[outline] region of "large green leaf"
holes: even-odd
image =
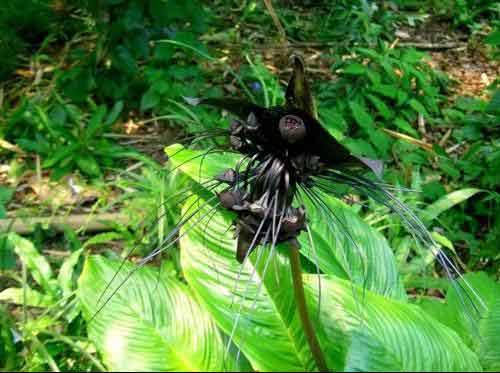
[[[200,307],[186,287],[177,280],[164,276],[158,277],[157,272],[147,268],[142,268],[112,296],[107,304],[88,325],[89,338],[95,343],[107,366],[114,371],[217,371],[223,368],[224,345],[220,333],[208,314]],[[100,306],[96,301],[120,266],[120,262],[112,261],[100,256],[92,256],[87,259],[79,281],[78,293],[87,321],[95,314]],[[118,274],[109,290],[103,298],[107,299],[117,287],[135,267],[127,262]]]
[[[234,218],[230,212],[220,211],[210,218],[210,224],[206,226],[201,221],[193,227],[189,226],[181,232],[181,262],[186,279],[221,327],[229,335],[234,334],[234,341],[244,353],[255,369],[262,371],[311,371],[314,367],[311,355],[305,342],[305,338],[298,315],[296,314],[289,266],[282,256],[274,256],[267,268],[267,274],[263,275],[269,258],[269,249],[261,249],[253,253],[243,267],[236,260],[235,242],[228,228]],[[194,223],[206,214],[216,202],[211,202],[192,219]]]
[[[481,362],[487,371],[500,371],[500,299],[497,299],[490,304],[490,306],[487,317],[481,322],[480,330],[481,340],[479,355],[481,358]]]
[[[455,323],[451,326],[461,334],[464,340],[468,341],[479,354],[481,362],[486,369],[491,370],[500,370],[500,283],[496,282],[483,272],[465,274],[464,278],[477,294],[480,300],[469,291],[470,299],[474,302],[480,317],[476,318],[472,313],[470,307],[464,307],[468,302],[468,297],[464,294],[459,294],[455,288],[450,289],[447,295],[447,312],[454,317]]]
[[[229,229],[234,215],[223,210],[211,212],[217,202],[208,194],[199,203],[200,213],[181,232],[181,263],[188,282],[223,330],[230,335],[234,334],[234,340],[257,371],[297,371],[312,370],[314,366],[296,310],[288,261],[282,253],[287,247],[281,247],[278,255],[270,256],[268,247],[259,247],[242,267],[235,259],[235,241]],[[428,316],[417,307],[383,297],[334,277],[320,277],[322,299],[318,300],[318,276],[308,274],[305,278],[310,313],[315,321],[316,329],[330,369],[339,370],[439,370],[473,371],[480,368],[475,355],[468,349],[455,332]],[[209,225],[203,222],[206,215]]]
[[[310,222],[314,247],[310,244],[307,234],[302,234],[299,239],[303,247],[301,251],[313,264],[317,261],[322,273],[334,275],[347,279],[371,291],[398,299],[405,300],[406,294],[398,273],[396,263],[393,252],[383,235],[366,223],[353,209],[337,199],[327,195],[321,195],[321,199],[328,207],[321,210],[317,203],[313,204],[305,198],[307,215]]]
[[[462,341],[456,333],[427,315],[418,307],[390,299],[359,288],[344,280],[324,276],[321,281],[322,293],[320,320],[316,327],[320,334],[320,342],[327,357],[338,356],[344,364],[342,368],[338,361],[333,368],[354,371],[475,371],[481,369],[477,357]],[[315,275],[306,275],[305,280],[310,307],[314,315],[318,303],[317,280]]]
[[[181,170],[195,181],[199,183],[202,183],[218,175],[228,168],[234,168],[241,157],[231,153],[223,153],[219,152],[213,153],[209,153],[209,150],[194,150],[186,148],[179,144],[173,144],[165,149],[166,154],[170,157],[170,162],[173,167]]]

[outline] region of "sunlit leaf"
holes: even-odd
[[[85,317],[89,321],[88,330],[89,336],[101,353],[108,368],[114,371],[217,371],[223,369],[223,348],[222,337],[210,317],[199,305],[186,287],[177,280],[163,276],[158,276],[157,272],[148,268],[142,268],[135,273],[132,279],[119,289],[97,315],[90,321],[101,305],[97,300],[120,266],[120,262],[112,261],[99,256],[93,256],[88,258],[79,281],[78,295],[83,305]],[[118,274],[109,290],[103,298],[104,302],[135,266],[127,263]]]
[[[8,239],[13,246],[16,253],[25,264],[34,280],[46,291],[55,295],[55,281],[52,270],[48,262],[44,256],[40,254],[33,244],[28,240],[14,233],[9,233]]]
[[[424,211],[424,216],[426,220],[431,221],[435,219],[442,213],[456,205],[470,198],[483,190],[475,188],[465,188],[450,193],[440,198],[440,199],[426,207]]]

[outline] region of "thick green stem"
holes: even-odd
[[[297,307],[303,327],[307,342],[309,346],[317,366],[320,372],[328,372],[328,370],[325,359],[309,316],[305,299],[301,268],[299,248],[298,247],[298,243],[291,243],[289,246],[289,254],[293,283],[295,299]]]

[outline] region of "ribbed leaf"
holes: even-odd
[[[500,369],[500,303],[499,299],[500,291],[500,283],[496,282],[483,272],[471,273],[464,276],[466,280],[482,300],[480,303],[476,298],[471,298],[475,301],[477,309],[480,311],[480,318],[476,319],[466,312],[462,302],[468,302],[467,298],[461,297],[457,294],[456,290],[452,288],[447,295],[447,310],[448,314],[453,315],[455,321],[452,327],[476,350],[485,369],[494,371]]]
[[[403,300],[407,299],[406,294],[398,273],[393,252],[386,240],[380,233],[370,226],[350,207],[335,198],[322,194],[322,200],[329,208],[321,210],[317,204],[306,203],[306,213],[311,225],[314,248],[309,244],[309,240],[306,234],[302,234],[299,239],[303,247],[301,251],[311,262],[316,263],[316,257],[322,272],[347,279],[362,287],[380,294]]]
[[[156,272],[148,268],[142,268],[135,273],[132,278],[114,294],[106,305],[88,325],[89,337],[97,347],[109,369],[113,371],[215,371],[223,369],[223,345],[221,335],[209,316],[194,299],[186,287],[176,280],[163,276],[159,277]],[[92,256],[87,259],[80,279],[78,293],[88,321],[100,308],[97,299],[120,266],[120,262],[112,261],[99,256]],[[107,298],[133,268],[133,264],[126,264],[121,270],[103,299]]]
[[[199,184],[216,176],[228,168],[234,168],[237,162],[241,157],[235,155],[230,153],[219,153],[206,154],[208,151],[194,150],[186,148],[179,144],[173,144],[165,149],[166,154],[170,157],[170,162],[173,167],[177,167]]]
[[[234,332],[234,340],[257,371],[311,371],[314,367],[311,356],[304,339],[304,334],[295,307],[290,270],[286,260],[276,255],[268,267],[264,277],[265,268],[268,258],[268,249],[260,249],[252,255],[242,268],[236,260],[236,247],[232,234],[228,229],[233,217],[230,213],[222,211],[211,216],[209,226],[201,223],[192,228],[188,227],[182,231],[186,233],[181,239],[181,263],[188,282],[224,331],[230,336],[236,323],[237,327]],[[192,219],[196,221],[210,210],[208,206]]]
[[[320,325],[316,328],[320,333],[320,341],[329,361],[329,368],[353,371],[474,371],[481,369],[476,355],[468,349],[456,333],[427,315],[415,306],[388,299],[376,294],[353,287],[351,283],[334,277],[325,277],[321,279],[322,289]],[[317,276],[307,275],[305,279],[312,314],[317,314]],[[333,356],[337,359],[332,361]]]
[[[181,232],[181,263],[188,282],[222,329],[231,336],[257,371],[301,371],[315,369],[296,311],[288,261],[281,253],[271,258],[268,247],[259,247],[242,267],[235,259],[236,245],[230,228],[234,218],[232,213],[216,208],[217,199],[209,192],[200,192],[201,199],[194,205],[188,201],[186,205],[200,210]],[[447,370],[470,371],[480,369],[477,358],[464,344],[455,332],[428,316],[415,306],[382,297],[369,291],[366,286],[359,289],[347,281],[322,276],[320,283],[322,296],[319,302],[318,277],[308,274],[306,294],[321,345],[326,355],[329,369],[358,371],[363,370],[383,371],[388,370]],[[340,204],[333,202],[330,206],[347,222],[362,254],[371,253],[368,282],[373,289],[395,297],[403,296],[399,280],[391,261],[392,255],[382,237],[365,231],[364,224],[357,221],[354,213]],[[356,273],[350,263],[356,254],[351,246],[344,256],[327,253],[330,235],[314,232],[315,240],[323,239],[320,245],[326,254],[321,257],[322,266],[329,269],[328,257],[339,265],[331,271]],[[213,175],[233,165],[227,162],[218,162],[207,171],[199,164],[180,168],[194,179],[193,172]],[[340,252],[349,242],[348,238],[337,241],[333,252]],[[364,278],[358,273],[351,278],[359,282]],[[384,259],[377,265],[376,254]],[[325,223],[323,233],[330,228]],[[322,218],[318,215],[318,227]]]
[[[268,247],[259,247],[242,267],[235,259],[235,242],[229,229],[233,215],[223,210],[210,215],[210,224],[196,223],[185,228],[181,240],[181,263],[188,282],[224,331],[230,335],[234,332],[234,340],[257,371],[301,371],[314,369],[311,358],[296,311],[288,262],[285,256],[278,254],[270,259]],[[318,301],[318,276],[307,274],[306,279],[310,311],[316,322],[316,329],[330,369],[337,370],[405,370],[472,371],[480,368],[476,357],[465,345],[455,332],[428,316],[417,307],[385,298],[365,290],[356,288],[352,283],[336,278],[322,276],[320,283],[322,298]],[[206,216],[213,204],[202,205],[200,200],[200,217]],[[322,318],[317,323],[317,314]]]
[[[490,304],[488,315],[482,322],[480,327],[481,337],[481,346],[479,351],[479,355],[481,358],[481,362],[487,371],[500,371],[500,299],[497,298],[495,301]]]

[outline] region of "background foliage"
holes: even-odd
[[[207,223],[182,233],[179,241],[113,293],[128,271],[160,244],[193,201],[185,201],[175,193],[187,189],[196,191],[200,201],[208,198],[201,180],[232,161],[218,155],[182,165],[211,142],[197,138],[192,147],[168,161],[163,149],[181,135],[229,126],[228,117],[210,109],[187,108],[181,96],[242,96],[269,107],[283,100],[282,83],[287,77],[286,53],[262,1],[147,0],[3,0],[0,7],[0,370],[292,370],[311,370],[315,367],[295,312],[288,264],[282,255],[275,256],[266,272],[264,259],[254,255],[242,270],[234,258],[228,213],[216,212]],[[283,0],[273,2],[293,49],[299,49],[307,59],[320,116],[330,133],[355,153],[385,160],[385,181],[403,188],[395,193],[421,217],[437,242],[467,270],[466,277],[487,305],[478,322],[469,320],[460,299],[429,252],[417,246],[392,212],[354,195],[355,204],[324,197],[326,203],[340,213],[355,240],[342,239],[341,228],[323,224],[321,213],[310,213],[317,254],[301,236],[307,298],[328,366],[336,370],[468,370],[500,370],[500,282],[500,214],[498,187],[500,180],[500,91],[499,87],[500,5],[494,0],[335,1],[305,1]],[[133,255],[109,288],[109,282],[131,249]],[[101,311],[98,295],[112,299]],[[317,256],[322,275],[319,284],[314,264]],[[169,147],[170,156],[181,148]],[[44,217],[39,225],[31,218]]]

